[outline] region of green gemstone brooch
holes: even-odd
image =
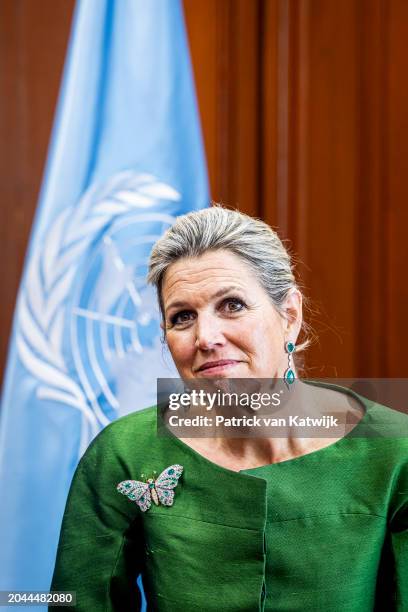
[[[156,506],[160,504],[167,506],[173,505],[174,495],[174,490],[183,471],[183,466],[178,464],[174,464],[163,470],[157,479],[153,478],[148,478],[145,482],[134,480],[127,480],[120,482],[117,486],[117,491],[136,503],[143,512],[147,511],[151,506],[152,499]]]

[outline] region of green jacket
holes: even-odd
[[[300,612],[331,612],[408,611],[408,416],[366,401],[366,414],[351,434],[325,448],[294,459],[262,467],[235,472],[212,463],[175,437],[158,437],[156,431],[156,409],[149,408],[122,418],[105,428],[88,448],[75,473],[64,516],[52,586],[52,590],[77,591],[77,610],[86,612],[137,611],[140,607],[140,597],[135,578],[141,573],[149,610],[164,612],[250,612],[262,610]],[[117,483],[127,479],[142,480],[141,474],[159,473],[171,464],[182,464],[184,471],[176,488],[173,506],[153,505],[145,512],[116,490]],[[388,430],[391,426],[401,437],[360,437],[363,431]]]

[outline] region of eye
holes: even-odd
[[[177,313],[176,313],[170,317],[170,322],[172,326],[182,326],[190,322],[193,318],[193,313],[190,311],[181,311]]]
[[[246,306],[246,305],[242,299],[234,297],[230,297],[225,299],[224,299],[221,304],[222,308],[228,313],[234,313],[242,311]]]

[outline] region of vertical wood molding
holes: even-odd
[[[263,4],[262,25],[262,35],[260,51],[262,61],[260,113],[260,140],[261,170],[261,189],[262,197],[260,211],[262,218],[274,228],[278,225],[277,205],[278,193],[277,165],[278,151],[278,56],[278,5],[276,0],[266,0]]]
[[[389,206],[387,168],[387,157],[388,75],[389,65],[388,32],[389,24],[388,17],[387,0],[365,0],[359,4],[358,25],[358,121],[356,126],[359,136],[359,143],[357,197],[356,271],[357,277],[355,306],[356,316],[356,330],[355,349],[357,356],[356,374],[360,376],[386,376],[388,371],[386,354],[388,339],[386,317],[388,273],[387,254],[387,210]],[[370,350],[359,349],[368,345]]]
[[[216,163],[218,171],[218,179],[214,194],[215,200],[230,205],[234,192],[234,166],[231,159],[231,151],[234,147],[235,135],[234,130],[236,106],[231,103],[235,87],[234,79],[235,63],[232,55],[233,43],[232,39],[234,31],[233,26],[234,15],[230,1],[216,2],[216,34],[217,64],[216,68],[217,74],[217,130],[216,134],[217,138]]]
[[[234,199],[230,204],[251,215],[258,215],[261,208],[260,197],[260,172],[261,168],[260,151],[260,138],[261,118],[259,114],[260,110],[260,74],[262,65],[260,56],[260,41],[262,34],[260,25],[261,11],[261,0],[233,0],[231,9],[235,16],[233,21],[234,31],[232,36],[233,46],[231,63],[235,62],[235,75],[234,82],[236,86],[231,99],[231,113],[236,108],[233,130],[236,139],[232,142],[231,157],[235,169],[234,182]]]
[[[222,173],[219,166],[218,152],[219,112],[219,97],[222,93],[218,71],[218,52],[217,33],[218,29],[217,6],[216,0],[183,0],[184,12],[196,89],[201,121],[201,125],[205,147],[212,197],[216,198],[220,192],[220,187],[219,183]]]
[[[387,45],[389,55],[386,74],[388,78],[386,85],[388,97],[387,115],[382,119],[387,122],[388,148],[386,152],[388,200],[385,204],[388,224],[385,246],[388,252],[387,262],[388,274],[388,284],[384,298],[387,302],[386,320],[384,322],[384,331],[387,335],[387,358],[388,374],[395,377],[407,375],[407,362],[403,352],[408,342],[407,310],[408,298],[407,268],[408,252],[407,240],[408,214],[408,86],[406,65],[408,38],[408,3],[403,0],[394,0],[386,5],[388,16]]]
[[[261,208],[259,198],[260,186],[260,117],[259,113],[260,97],[259,93],[260,83],[259,34],[262,0],[183,0],[196,80],[196,85],[203,124],[204,137],[206,144],[212,196],[214,200],[257,216]],[[203,81],[210,87],[210,92],[204,89]],[[208,110],[211,114],[211,122],[207,117]]]
[[[397,370],[392,368],[389,361],[390,345],[389,336],[391,331],[387,323],[390,319],[388,294],[390,290],[390,280],[389,276],[390,258],[388,246],[388,241],[393,239],[390,233],[389,211],[390,203],[390,175],[391,169],[389,165],[390,149],[390,140],[389,136],[390,122],[389,118],[390,112],[390,45],[390,4],[388,0],[380,0],[378,20],[380,24],[379,32],[381,49],[379,75],[379,92],[380,108],[378,113],[379,147],[381,152],[378,159],[379,171],[379,177],[377,213],[377,220],[372,237],[373,244],[377,244],[377,260],[379,273],[375,281],[377,310],[376,311],[376,318],[375,336],[378,340],[379,347],[376,357],[376,364],[369,363],[366,368],[370,376],[389,377],[398,376]]]
[[[289,156],[290,138],[290,44],[290,26],[291,8],[294,4],[283,0],[278,0],[277,23],[278,27],[277,38],[278,51],[277,56],[277,94],[278,98],[277,107],[277,186],[276,215],[278,228],[282,236],[287,236],[289,228],[289,186],[290,164]]]
[[[309,239],[308,221],[309,189],[309,162],[310,150],[309,145],[312,135],[309,129],[309,69],[309,55],[310,5],[309,0],[299,0],[298,20],[299,24],[297,31],[298,35],[298,56],[297,60],[298,68],[297,86],[298,90],[297,101],[297,117],[298,131],[297,145],[298,155],[296,188],[296,209],[294,233],[294,238],[296,245],[296,250],[301,259],[306,261],[308,255]],[[308,270],[304,268],[303,273],[304,281],[308,282]]]

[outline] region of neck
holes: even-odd
[[[337,415],[341,426],[329,429],[318,429],[317,436],[314,428],[310,429],[294,426],[282,428],[276,428],[274,437],[251,437],[251,427],[246,430],[247,437],[219,437],[196,440],[192,445],[216,458],[216,462],[224,461],[224,465],[237,470],[285,461],[314,451],[329,445],[345,435],[343,423],[347,407],[344,396],[338,393],[329,392],[325,393],[322,389],[297,381],[284,395],[283,400],[278,408],[274,409],[273,414],[258,413],[260,417],[273,417],[273,419],[284,419],[288,425],[290,415],[297,417],[298,424],[302,418],[319,419],[323,422],[324,418],[328,419],[328,414]],[[251,417],[258,414],[250,409],[248,416]]]

